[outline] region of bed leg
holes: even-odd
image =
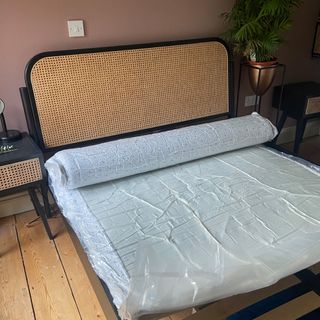
[[[46,182],[43,182],[41,185],[41,192],[43,200],[45,212],[47,218],[51,218],[52,216],[52,214],[49,202],[48,194],[49,190],[48,186]]]

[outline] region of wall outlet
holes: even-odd
[[[245,107],[247,107],[254,106],[256,101],[256,96],[254,95],[250,95],[252,96],[245,96]],[[258,97],[257,100],[257,104],[259,104],[259,101],[260,97]]]

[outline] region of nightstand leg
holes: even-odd
[[[293,151],[295,155],[298,155],[300,144],[303,138],[304,132],[306,125],[306,120],[302,118],[303,119],[301,119],[297,121],[296,130],[294,146],[294,150]]]
[[[54,239],[46,216],[46,212],[45,211],[41,205],[34,189],[29,189],[29,194],[32,202],[36,210],[40,216],[42,220],[47,233],[50,240]]]
[[[280,133],[283,128],[284,125],[287,118],[287,113],[284,111],[281,116],[280,120],[276,125],[279,132]]]

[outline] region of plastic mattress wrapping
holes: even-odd
[[[320,215],[318,208],[320,193],[320,167],[259,145],[274,138],[277,133],[276,128],[267,120],[256,114],[248,116],[115,141],[89,147],[61,151],[47,161],[51,189],[61,210],[77,234],[96,273],[108,286],[121,318],[132,320],[146,314],[164,313],[210,302],[228,296],[253,290],[270,285],[283,277],[320,261]]]
[[[47,169],[57,165],[61,167],[56,173],[62,173],[60,176],[61,182],[66,188],[71,189],[117,179],[124,177],[165,167],[236,149],[263,143],[272,139],[278,133],[273,124],[256,113],[251,114],[253,115],[194,126],[148,135],[113,141],[82,148],[69,149],[58,153],[47,162]]]

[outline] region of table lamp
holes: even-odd
[[[21,134],[19,131],[15,130],[8,130],[6,124],[3,112],[4,112],[5,106],[4,102],[0,98],[0,119],[2,130],[2,132],[0,132],[0,143],[3,143],[15,141],[20,139],[21,138]]]

